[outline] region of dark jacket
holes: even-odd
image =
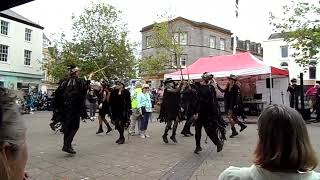
[[[115,89],[116,90],[112,90],[110,97],[110,104],[111,112],[111,116],[113,120],[120,120],[125,121],[129,119],[131,114],[131,101],[130,92],[127,90],[125,88],[119,96],[119,90]]]
[[[159,117],[161,122],[166,121],[164,122],[176,120],[177,117],[179,113],[180,103],[180,88],[176,89],[170,88],[166,88],[164,91],[162,104],[161,105],[160,113]]]
[[[219,116],[219,114],[216,99],[216,92],[213,86],[205,85],[203,85],[198,88],[198,105],[197,110],[199,114],[198,115],[200,121],[215,120],[217,120]]]
[[[227,111],[232,110],[232,111],[237,110],[237,109],[241,102],[240,87],[238,85],[234,84],[231,88],[230,90],[229,85],[227,85],[226,89],[223,89],[218,86],[219,90],[223,92],[224,92],[225,108],[226,113]]]

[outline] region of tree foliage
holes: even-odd
[[[283,11],[281,15],[276,16],[270,12],[270,22],[273,26],[275,31],[282,32],[284,36],[285,41],[294,49],[295,49],[295,53],[291,54],[295,57],[297,63],[304,67],[308,66],[314,62],[319,62],[320,33],[320,7],[319,0],[312,4],[310,1],[302,0],[291,0],[283,7]]]
[[[94,79],[99,79],[103,77],[108,78],[114,78],[129,79],[135,77],[135,66],[134,45],[128,41],[128,31],[121,18],[121,12],[117,10],[112,6],[104,3],[100,3],[94,4],[84,10],[79,17],[72,16],[73,24],[72,28],[73,32],[73,36],[72,40],[67,40],[63,34],[56,47],[51,51],[51,55],[55,56],[57,60],[54,64],[51,65],[49,72],[55,79],[60,79],[66,76],[68,65],[75,64],[81,68],[81,74],[88,77],[89,74],[102,68],[107,67],[102,71],[93,76]]]
[[[173,61],[177,62],[181,55],[183,51],[183,49],[180,45],[177,39],[174,38],[173,33],[179,33],[180,31],[175,25],[173,21],[167,20],[159,23],[155,22],[151,31],[152,33],[150,42],[150,46],[154,49],[154,53],[151,56],[143,58],[140,62],[139,67],[142,75],[156,75],[165,73],[169,69],[181,69],[181,65],[175,65]]]

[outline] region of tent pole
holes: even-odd
[[[272,73],[270,73],[269,80],[270,78],[269,82],[270,80],[270,106],[272,103]]]

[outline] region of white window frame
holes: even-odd
[[[6,35],[6,37],[9,33],[9,22],[2,20],[1,20],[0,24],[1,22],[0,27],[1,25],[0,29],[1,27],[0,32],[2,35]],[[6,26],[2,26],[5,24],[6,24]],[[5,33],[2,31],[7,31]]]
[[[179,59],[179,65],[181,68],[185,68],[187,65],[187,55],[186,54],[182,54]],[[184,65],[182,65],[182,63],[184,60]]]
[[[188,43],[188,33],[186,32],[175,32],[174,34],[173,32],[172,39],[174,44],[185,45],[189,44]]]
[[[32,30],[27,28],[25,28],[25,41],[31,42],[32,38]]]
[[[27,66],[31,66],[31,61],[32,51],[28,50],[25,49],[24,52],[24,65]],[[30,64],[27,63],[28,61],[29,63]]]
[[[226,50],[226,39],[222,38],[220,38],[220,44],[219,42],[220,48],[220,50]],[[223,42],[223,43],[222,44],[222,42]]]
[[[216,36],[210,36],[209,39],[209,47],[212,48],[216,48]]]
[[[151,48],[151,36],[146,36],[146,48]]]
[[[179,44],[182,45],[187,45],[188,43],[188,33],[186,32],[183,32],[179,33]]]
[[[1,44],[0,45],[0,62],[7,63],[8,62],[9,52],[9,46]],[[3,47],[6,47],[6,50],[3,50]],[[6,53],[3,52],[6,51]],[[3,60],[4,59],[6,60]]]
[[[289,46],[287,45],[282,45],[284,46],[280,46],[280,55],[282,59],[288,58],[289,56]],[[283,57],[282,50],[282,48],[287,48],[287,56],[285,57]]]

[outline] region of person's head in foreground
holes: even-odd
[[[258,120],[258,142],[254,154],[254,165],[248,168],[244,168],[230,167],[227,169],[220,175],[219,180],[226,180],[236,178],[240,178],[241,180],[250,179],[270,179],[275,180],[279,179],[283,180],[290,179],[300,179],[311,180],[320,178],[320,174],[311,171],[317,167],[318,163],[315,152],[310,142],[310,141],[306,125],[301,115],[295,110],[289,107],[282,105],[271,105],[263,111]]]
[[[24,179],[25,173],[24,171],[27,160],[27,147],[25,138],[26,134],[26,126],[24,122],[21,117],[18,106],[16,103],[16,99],[14,95],[6,89],[0,87],[0,180],[20,180]]]

